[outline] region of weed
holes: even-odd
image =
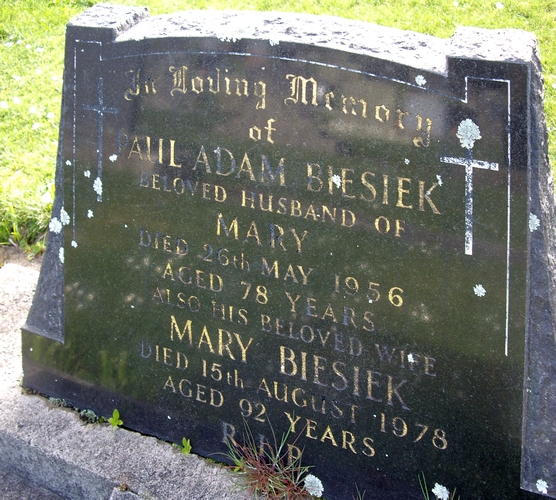
[[[355,500],[364,500],[364,499],[366,492],[365,490],[362,492],[361,493],[356,483],[356,487],[357,497],[353,497],[354,499]]]
[[[114,429],[122,425],[123,425],[123,421],[120,418],[119,410],[115,409],[113,411],[112,417],[108,418],[107,420]]]
[[[311,490],[320,495],[322,491],[322,485],[317,477],[307,474],[310,467],[301,465],[301,456],[290,456],[287,440],[291,431],[291,426],[278,443],[272,429],[274,445],[264,442],[258,445],[249,427],[245,425],[244,444],[240,444],[233,438],[228,440],[228,456],[234,463],[232,469],[240,475],[242,485],[250,495],[257,497],[263,497],[269,500],[309,500],[314,496],[308,491],[320,484],[320,490]]]
[[[455,490],[450,494],[447,488],[437,483],[436,482],[434,487],[431,491],[435,496],[437,500],[456,500],[455,494],[456,490]],[[428,489],[424,473],[419,476],[419,482],[421,489],[423,495],[425,500],[430,500]],[[457,500],[461,499],[458,495]]]
[[[192,448],[191,443],[189,439],[183,438],[182,440],[182,444],[181,453],[186,455],[190,454]]]

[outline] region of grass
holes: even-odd
[[[308,474],[309,467],[301,465],[301,455],[294,457],[289,456],[287,441],[292,427],[277,441],[273,430],[274,443],[257,443],[250,428],[245,424],[244,442],[240,443],[232,439],[228,441],[228,457],[233,463],[232,470],[239,475],[241,487],[248,493],[249,497],[260,498],[265,498],[269,500],[313,500],[313,496],[304,486],[309,477],[319,480]]]
[[[0,167],[0,244],[15,244],[33,253],[42,251],[54,193],[53,186],[62,84],[64,28],[69,19],[94,3],[88,0],[12,0],[0,3]],[[345,17],[428,34],[440,37],[450,37],[459,25],[494,29],[515,28],[534,32],[539,40],[546,87],[545,108],[550,139],[549,152],[551,164],[555,166],[556,154],[556,0],[272,0],[191,0],[187,3],[176,0],[115,0],[114,3],[148,6],[152,16],[186,9],[236,9],[292,11]]]

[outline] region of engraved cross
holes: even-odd
[[[463,166],[465,167],[465,255],[473,255],[473,169],[477,168],[489,170],[498,171],[499,167],[498,163],[494,163],[476,160],[473,159],[472,150],[475,140],[481,139],[479,128],[470,120],[468,119],[461,122],[458,128],[457,136],[460,140],[462,146],[467,150],[465,158],[457,157],[450,157],[444,156],[439,160],[444,163]]]
[[[119,111],[115,108],[106,107],[104,104],[103,89],[103,79],[101,76],[98,81],[97,96],[98,94],[98,103],[94,105],[83,105],[83,110],[93,111],[97,112],[98,116],[97,125],[97,133],[98,137],[97,150],[97,177],[94,182],[94,188],[97,195],[97,201],[102,203],[102,163],[103,141],[103,119],[105,113],[115,114]]]

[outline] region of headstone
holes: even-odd
[[[173,442],[190,439],[195,453],[222,461],[230,437],[240,440],[246,426],[257,439],[270,441],[290,429],[288,452],[294,456],[303,450],[303,461],[323,483],[326,499],[352,499],[358,489],[372,499],[421,499],[420,476],[444,499],[443,487],[466,498],[511,499],[536,497],[525,490],[555,497],[554,443],[554,284],[553,191],[547,159],[540,70],[534,37],[524,32],[459,29],[449,41],[342,19],[274,13],[194,11],[149,18],[145,9],[98,5],[68,24],[56,203],[50,225],[49,245],[34,306],[23,330],[24,385],[109,417],[117,407],[125,426]]]

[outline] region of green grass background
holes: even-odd
[[[95,3],[87,0],[0,0],[0,244],[18,245],[32,253],[42,252],[45,244],[44,235],[48,224],[54,193],[53,185],[61,98],[65,25],[69,19]],[[493,29],[516,28],[533,32],[538,37],[545,79],[545,108],[550,139],[549,151],[551,166],[555,164],[556,148],[556,0],[292,0],[120,0],[113,3],[148,7],[152,15],[192,9],[230,9],[287,11],[339,16],[442,37],[450,37],[458,26],[474,26]]]

